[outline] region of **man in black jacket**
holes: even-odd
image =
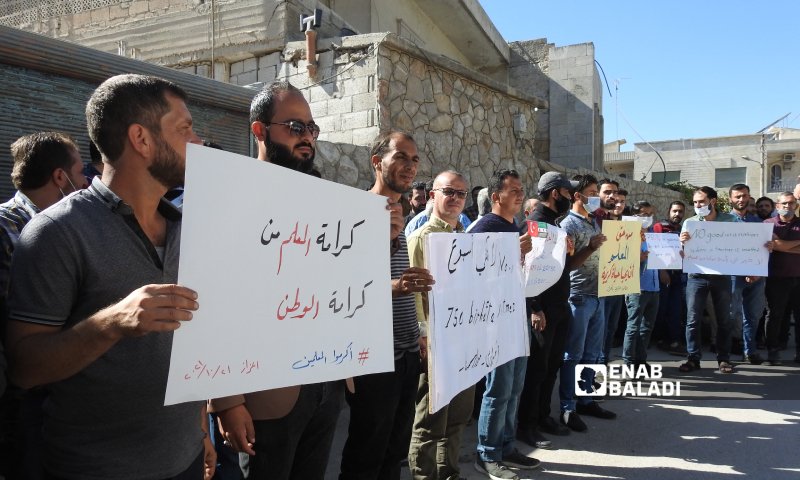
[[[571,431],[550,416],[550,406],[553,389],[564,355],[571,312],[568,302],[570,290],[570,255],[568,255],[562,275],[556,283],[537,297],[526,298],[527,314],[531,317],[534,333],[524,386],[520,401],[516,438],[536,448],[551,448],[551,442],[539,432],[557,435],[568,435]],[[570,181],[560,173],[548,172],[541,176],[538,186],[540,202],[525,220],[545,223],[551,226],[557,225],[557,219],[569,211],[571,194],[579,182]],[[571,253],[574,247],[571,237],[567,237],[567,250]],[[527,231],[527,221],[520,228]]]

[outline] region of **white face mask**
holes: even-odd
[[[708,205],[701,207],[695,207],[695,210],[696,214],[703,217],[708,216],[711,212],[711,206],[709,203]]]
[[[640,220],[644,229],[650,228],[652,226],[653,222],[653,217],[651,216],[647,216],[645,217],[640,217]]]
[[[69,177],[70,176],[65,176],[72,187],[73,188],[73,192],[77,191],[77,189]],[[67,195],[59,187],[59,189],[62,194],[62,198],[66,197]],[[70,193],[72,193],[71,191]]]

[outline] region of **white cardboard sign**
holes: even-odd
[[[304,384],[309,384],[392,370],[394,365],[389,248],[389,217],[385,198],[247,157],[188,144],[179,283],[198,292],[199,310],[174,333],[165,405]]]
[[[682,269],[682,257],[680,256],[681,244],[678,234],[670,233],[645,233],[648,252],[647,270],[678,269]]]
[[[429,354],[430,412],[434,413],[450,402],[455,395],[475,384],[484,376],[495,368],[515,358],[529,355],[529,334],[521,274],[519,236],[514,233],[451,234],[433,232],[426,237],[426,265],[436,282],[429,296]]]
[[[772,239],[773,224],[761,223],[690,221],[684,224],[683,230],[690,233],[691,239],[684,244],[684,253],[683,272],[690,273],[754,276],[768,276],[769,251],[764,245]]]
[[[528,231],[532,238],[532,251],[526,254],[524,270],[525,278],[525,297],[533,297],[539,295],[557,282],[561,276],[565,266],[567,250],[566,231],[556,226],[536,222],[528,221]]]

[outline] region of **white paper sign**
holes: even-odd
[[[682,257],[680,256],[681,246],[679,235],[672,233],[645,233],[646,242],[649,253],[647,263],[647,270],[678,269],[682,269]]]
[[[528,221],[529,233],[532,238],[532,251],[526,254],[524,270],[525,280],[525,297],[533,297],[539,295],[557,282],[561,276],[565,267],[567,235],[565,230],[555,226]]]
[[[174,333],[165,405],[304,384],[309,384],[392,370],[394,365],[388,224],[386,198],[246,157],[188,144],[179,283],[197,291],[200,309]]]
[[[426,265],[436,282],[429,294],[429,356],[430,412],[434,413],[450,402],[455,395],[475,384],[484,376],[495,368],[515,358],[529,354],[529,337],[521,274],[519,236],[513,233],[448,234],[433,233],[426,236]]]
[[[762,276],[768,276],[769,250],[763,245],[772,239],[773,224],[691,221],[685,223],[684,230],[690,233],[691,239],[684,244],[684,254],[683,271],[687,273]]]

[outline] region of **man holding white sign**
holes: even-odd
[[[429,304],[428,292],[415,293],[416,311],[420,326],[420,353],[423,361],[416,398],[416,411],[409,454],[409,467],[413,480],[445,480],[459,477],[460,471],[458,464],[462,433],[472,413],[475,388],[474,384],[459,393],[448,404],[434,413],[430,413],[431,409],[428,364],[427,360]],[[464,233],[464,227],[458,219],[463,209],[468,192],[466,183],[461,174],[454,171],[444,171],[434,179],[430,202],[434,202],[431,216],[423,226],[413,232],[407,240],[411,267],[425,268],[426,262],[425,240],[429,233]]]

